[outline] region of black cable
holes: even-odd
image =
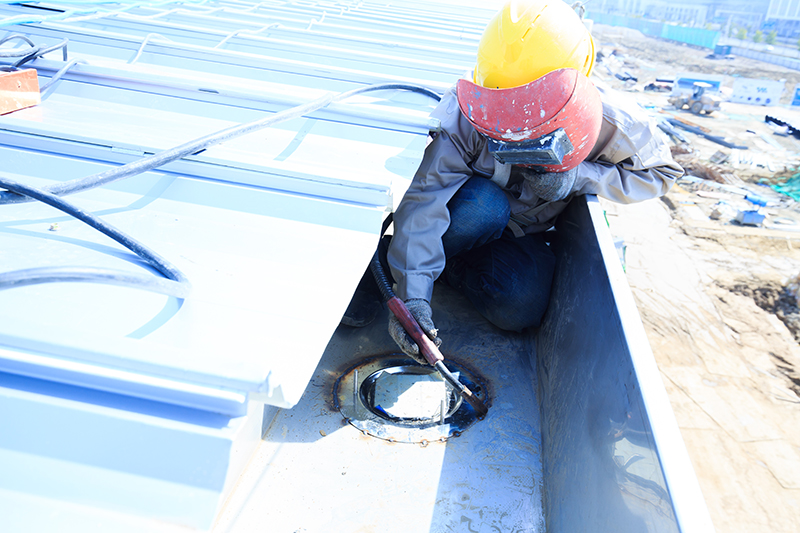
[[[15,63],[14,66],[18,68],[30,61],[38,57],[40,57],[46,54],[59,49],[63,49],[63,60],[67,61],[67,49],[68,39],[65,38],[59,43],[50,47],[46,48],[37,47],[37,49]]]
[[[380,244],[370,261],[369,268],[373,276],[384,301],[390,300],[394,295],[391,283],[381,263],[379,254]],[[383,222],[379,238],[382,238],[394,218],[391,212]]]
[[[123,286],[141,289],[183,299],[188,296],[190,289],[187,285],[148,274],[141,274],[121,270],[90,267],[82,267],[67,266],[63,267],[44,267],[18,270],[4,273],[0,273],[0,290],[38,284],[58,282],[89,282]]]
[[[376,282],[384,302],[388,301],[395,296],[392,287],[380,262],[379,252],[377,248],[370,262],[369,267],[372,274]]]
[[[58,195],[65,195],[97,187],[145,172],[227,140],[295,118],[320,109],[333,102],[371,91],[399,89],[422,93],[439,101],[442,97],[428,88],[412,84],[388,83],[364,87],[337,94],[329,94],[311,102],[282,111],[263,119],[228,128],[128,164],[84,178],[61,183],[45,188],[34,188],[0,177],[0,187],[7,189],[0,194],[0,204],[39,200],[71,215],[112,238],[144,259],[169,279],[151,283],[135,275],[124,276],[117,271],[103,270],[90,273],[86,268],[78,272],[72,267],[66,267],[60,271],[37,269],[11,272],[0,275],[0,290],[27,284],[57,281],[92,281],[130,285],[183,298],[189,291],[188,281],[178,269],[147,247],[98,218],[63,200]],[[385,231],[391,221],[391,214],[385,222],[381,234]],[[62,74],[75,63],[73,61],[58,73]]]
[[[412,84],[389,83],[368,86],[337,94],[328,94],[311,102],[282,111],[261,119],[240,125],[233,126],[127,164],[93,175],[52,185],[42,190],[59,196],[71,194],[94,188],[143,173],[189,155],[234,138],[302,116],[320,109],[333,102],[340,101],[353,96],[371,91],[399,89],[422,93],[438,101],[442,97],[428,88]],[[8,192],[0,192],[0,204],[17,203],[30,201],[26,196]]]
[[[41,100],[45,100],[49,95],[53,91],[48,91],[48,89],[52,88],[56,82],[62,78],[75,64],[81,63],[85,63],[85,61],[78,59],[72,59],[57,72],[45,83],[40,87]]]
[[[0,49],[0,58],[26,57],[32,53],[36,53],[42,49],[38,46],[34,45],[33,47],[29,48]]]
[[[0,39],[0,45],[1,45],[12,40],[22,40],[29,44],[32,48],[36,46],[34,42],[26,36],[22,34],[12,34]]]
[[[29,55],[33,51],[38,51],[42,48],[37,45],[30,39],[26,36],[21,34],[12,34],[0,39],[0,45],[13,40],[21,40],[27,43],[31,47],[29,48],[0,49],[0,58],[4,58],[25,56]],[[12,65],[11,69],[15,69],[16,67]]]
[[[447,368],[441,360],[432,363],[434,367],[440,374],[474,409],[478,418],[482,420],[488,414],[488,406],[480,399],[467,387],[458,380]],[[379,250],[376,250],[370,262],[369,267],[385,302],[389,303],[389,301],[396,298],[395,294],[380,261]],[[384,222],[381,234],[383,233],[391,222],[391,215]],[[422,349],[420,345],[420,353],[422,353]],[[412,315],[412,320],[415,320]]]
[[[60,198],[41,189],[25,185],[0,177],[0,187],[45,203],[76,218],[113,239],[142,258],[168,279],[164,279],[105,269],[77,269],[73,267],[66,267],[51,269],[29,269],[0,274],[0,290],[29,284],[62,281],[91,281],[132,286],[183,298],[190,292],[189,282],[182,272],[155,252],[103,220]],[[148,278],[155,280],[151,282]]]
[[[42,48],[37,47],[28,52],[24,57],[12,65],[15,68],[19,69],[23,65],[39,56]]]

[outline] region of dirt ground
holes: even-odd
[[[630,206],[604,202],[613,236],[624,241],[626,273],[713,521],[718,532],[798,532],[800,521],[800,315],[790,282],[800,274],[800,204],[768,187],[800,172],[800,141],[765,121],[768,115],[800,128],[800,109],[787,106],[800,73],[744,58],[721,60],[706,59],[709,51],[642,36],[636,31],[595,25],[593,33],[604,58],[595,68],[595,76],[608,85],[626,92],[659,118],[677,118],[742,148],[730,148],[696,134],[678,129],[687,142],[672,139],[674,155],[688,173],[664,198]],[[668,93],[644,90],[649,83],[683,72],[724,74],[723,88],[731,88],[735,76],[786,81],[786,90],[779,106],[765,107],[722,102],[721,110],[708,116],[677,110],[668,103]],[[753,194],[768,201],[756,214],[766,216],[759,227],[736,223],[736,213],[757,209],[745,196]],[[613,74],[626,72],[638,80],[621,81]]]

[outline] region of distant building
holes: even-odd
[[[592,0],[587,7],[592,11],[643,18],[693,27],[712,27],[719,30],[726,36],[734,36],[739,29],[745,29],[749,39],[757,30],[768,31],[775,30],[780,37],[792,38],[800,36],[800,0],[697,0],[693,2],[682,1],[674,2],[667,0]]]
[[[752,36],[757,30],[761,29],[766,17],[766,14],[770,0],[753,0],[748,2],[740,1],[730,1],[714,2],[709,22],[720,25],[719,26],[724,35],[733,36],[738,29],[742,28],[747,31],[748,36]]]
[[[771,0],[768,8],[765,28],[771,30],[775,30],[778,36],[789,38],[796,38],[800,36],[800,0]]]
[[[629,16],[639,16],[643,15],[642,4],[648,4],[650,0],[592,0],[586,9],[595,10],[605,13]]]
[[[708,6],[698,2],[690,3],[679,3],[659,1],[647,2],[647,6],[644,9],[644,14],[648,18],[664,22],[672,22],[694,27],[701,27],[705,25],[708,18]]]

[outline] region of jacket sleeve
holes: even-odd
[[[666,138],[651,119],[640,109],[631,107],[603,91],[603,102],[604,112],[600,135],[591,154],[579,167],[579,180],[576,184],[576,194],[595,194],[618,203],[632,203],[658,197],[667,193],[676,180],[684,174],[684,170],[673,159]]]
[[[449,226],[450,218],[447,203],[472,174],[470,163],[484,144],[479,135],[463,116],[458,107],[454,92],[448,91],[431,116],[441,119],[442,130],[435,136],[426,149],[423,159],[404,197],[394,215],[394,233],[388,253],[388,261],[393,276],[397,284],[397,296],[402,299],[419,298],[431,300],[434,282],[445,268],[445,256],[441,238]]]

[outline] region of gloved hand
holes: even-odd
[[[432,320],[432,310],[430,305],[425,299],[409,299],[404,302],[410,313],[415,318],[426,335],[434,342],[437,347],[441,346],[442,341],[438,336],[438,330],[436,329]],[[400,322],[394,314],[390,313],[388,329],[391,336],[404,353],[408,355],[421,364],[425,365],[428,363],[420,352],[419,348],[415,341],[408,335]]]
[[[515,166],[511,172],[520,172],[524,178],[528,181],[533,192],[546,201],[555,201],[562,200],[568,196],[572,191],[577,177],[577,167],[563,172],[537,172],[534,168],[518,167]]]

